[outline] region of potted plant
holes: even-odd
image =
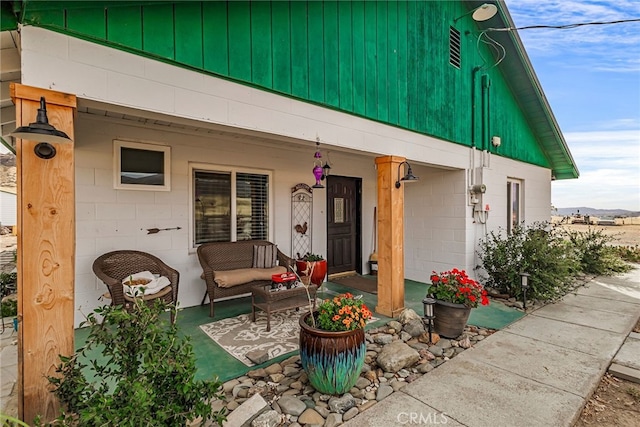
[[[485,305],[489,304],[486,291],[483,286],[476,281],[468,277],[465,271],[454,268],[450,271],[437,273],[433,271],[430,278],[431,285],[428,291],[436,301],[434,308],[434,328],[437,333],[448,338],[455,338],[461,335],[468,320],[471,310],[480,304]]]
[[[356,297],[349,293],[345,293],[326,300],[319,305],[316,311],[304,314],[299,320],[300,328],[300,338],[299,343],[301,364],[307,374],[310,384],[321,393],[330,394],[339,394],[347,392],[354,386],[362,370],[366,353],[366,346],[364,328],[367,322],[372,316],[371,312],[360,297]]]
[[[297,270],[299,275],[304,277],[305,276],[310,277],[310,282],[320,288],[327,274],[327,262],[322,255],[307,252],[304,256],[298,256],[296,263]]]

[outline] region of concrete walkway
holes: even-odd
[[[401,389],[376,405],[347,422],[342,426],[396,426],[442,424],[450,426],[488,427],[547,426],[572,426],[579,416],[585,403],[595,389],[614,358],[628,369],[640,368],[640,351],[634,334],[626,340],[640,315],[640,268],[630,273],[615,277],[598,277],[557,303],[548,305],[526,316]]]

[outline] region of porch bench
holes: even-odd
[[[295,265],[294,260],[283,253],[271,242],[260,240],[247,240],[249,241],[225,242],[216,242],[204,243],[197,248],[198,258],[203,270],[201,277],[206,282],[206,293],[202,303],[204,303],[208,294],[210,307],[210,317],[214,317],[214,303],[215,299],[242,295],[250,293],[253,286],[271,284],[271,275],[292,271]],[[276,251],[277,266],[270,265],[269,259],[263,266],[264,258],[257,259],[255,255],[258,251],[257,247],[267,247],[259,252],[261,257],[266,251],[268,257],[271,251]]]

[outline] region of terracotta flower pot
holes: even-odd
[[[365,333],[363,329],[357,329],[349,331],[331,332],[314,328],[306,323],[306,319],[312,314],[306,313],[300,317],[300,336],[299,340],[301,364],[312,386],[318,391],[325,394],[341,394],[350,390],[355,384],[362,370],[366,353]]]
[[[447,338],[456,338],[462,334],[467,323],[471,310],[472,309],[462,304],[458,304],[437,300],[434,306],[434,329],[438,334]]]
[[[325,279],[327,272],[327,260],[315,261],[310,261],[296,260],[296,266],[299,276],[304,276],[308,275],[305,272],[309,266],[309,271],[313,265],[313,272],[311,276],[311,283],[314,284],[320,288]]]

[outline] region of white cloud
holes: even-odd
[[[577,180],[568,180],[554,181],[552,188],[552,204],[557,207],[572,207],[585,206],[604,209],[624,209],[640,211],[640,130],[632,131],[590,132],[567,133],[564,135],[581,174]]]
[[[519,34],[530,53],[544,56],[562,58],[568,55],[581,57],[581,67],[587,67],[592,70],[609,71],[618,73],[627,72],[638,72],[640,68],[640,21],[607,25],[591,25],[568,29],[536,29],[520,30]],[[607,2],[587,0],[507,0],[507,6],[516,26],[521,27],[533,25],[547,25],[554,26],[580,23],[614,21],[640,18],[640,2],[634,0],[612,1]]]

